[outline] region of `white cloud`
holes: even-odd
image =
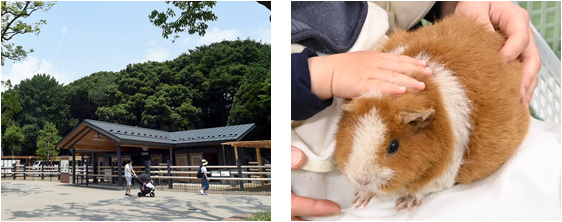
[[[180,45],[184,46],[190,43],[191,42],[191,38],[189,37],[184,37],[180,42],[179,41]]]
[[[240,37],[242,32],[239,30],[234,29],[228,30],[221,30],[215,27],[211,31],[207,31],[207,32],[204,37],[200,38],[196,43],[196,46],[206,45],[211,43],[223,41],[221,40],[236,40],[237,37]]]
[[[154,39],[147,43],[150,47],[144,51],[146,52],[144,59],[140,62],[153,61],[161,62],[167,60],[170,54],[168,50],[162,47],[158,46],[157,45],[157,41],[158,40]]]
[[[34,75],[39,74],[47,74],[54,77],[60,83],[67,84],[71,82],[72,77],[76,75],[74,72],[69,72],[55,65],[51,62],[45,59],[39,58],[32,56],[28,56],[25,60],[19,63],[14,63],[9,74],[2,73],[2,80],[10,79],[13,85],[19,84],[22,80],[27,79],[31,79]]]
[[[66,36],[67,31],[67,27],[62,27],[62,35],[65,36]]]
[[[250,34],[250,39],[259,40],[257,41],[261,40],[262,43],[270,43],[271,41],[271,29],[269,28],[264,28],[263,26],[251,33]]]

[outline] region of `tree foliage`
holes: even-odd
[[[8,153],[11,153],[12,156],[20,154],[21,150],[21,143],[23,142],[24,138],[20,127],[16,125],[10,125],[6,130],[2,136],[2,150]]]
[[[98,107],[96,114],[100,120],[169,131],[183,130],[223,126],[229,124],[257,123],[259,121],[269,128],[270,100],[269,84],[270,78],[270,46],[249,40],[236,40],[210,44],[206,46],[201,46],[184,54],[173,60],[161,63],[155,62],[147,62],[140,64],[131,64],[114,75],[116,81],[105,86],[105,93],[108,97],[105,105]],[[244,96],[246,100],[240,100],[239,105],[250,100],[264,103],[259,106],[253,106],[257,111],[241,111],[245,107],[239,107],[236,112],[231,113],[232,105],[237,95]],[[251,92],[245,94],[237,92],[242,88]],[[269,133],[263,133],[262,136],[269,137]],[[262,119],[252,119],[258,116]],[[235,115],[230,122],[231,115]]]
[[[16,89],[14,91],[10,80],[0,82],[2,83],[2,87],[6,90],[1,93],[1,122],[2,132],[4,132],[6,128],[10,125],[15,124],[14,116],[22,110],[19,100],[19,93]]]
[[[12,95],[19,94],[19,102],[23,111],[14,114],[15,125],[22,126],[22,131],[25,141],[21,144],[24,155],[34,155],[39,143],[37,139],[46,128],[47,124],[55,126],[60,137],[68,134],[81,120],[91,119],[168,131],[179,131],[251,123],[256,123],[256,128],[245,139],[258,139],[262,140],[270,138],[270,90],[271,86],[270,55],[270,46],[250,40],[236,40],[215,43],[193,49],[171,61],[161,62],[148,62],[128,65],[118,72],[97,72],[64,86],[47,74],[38,74],[17,84],[8,92]],[[2,99],[2,108],[10,104]]]
[[[37,148],[36,153],[40,159],[53,161],[58,156],[60,149],[55,145],[63,138],[58,135],[58,131],[54,123],[48,122],[47,121],[44,125],[43,129],[39,131],[39,135],[37,139]]]
[[[196,33],[201,36],[204,36],[208,27],[206,23],[208,21],[215,21],[219,18],[211,11],[212,7],[216,5],[216,1],[166,1],[167,4],[171,4],[180,10],[179,16],[172,8],[168,8],[165,12],[160,12],[156,10],[152,11],[149,17],[150,22],[156,26],[162,28],[162,34],[164,38],[168,39],[171,34],[174,34],[173,43],[179,37],[179,33],[186,31],[191,35]],[[173,19],[177,14],[177,18]]]
[[[28,51],[24,50],[22,46],[9,43],[15,35],[20,35],[28,33],[39,34],[41,25],[47,24],[45,20],[40,20],[37,22],[29,24],[22,21],[32,14],[32,13],[38,10],[48,11],[54,4],[53,2],[33,1],[1,1],[1,8],[2,21],[1,30],[2,50],[1,55],[1,64],[3,67],[5,59],[19,61],[25,58],[29,52],[33,52],[33,48]]]
[[[22,144],[22,154],[25,155],[35,155],[35,151],[37,148],[36,143],[37,145],[37,139],[39,134],[40,128],[35,124],[27,124],[29,125],[25,125],[22,127],[22,131],[24,138],[24,140]]]
[[[58,83],[54,77],[46,74],[37,74],[30,79],[23,80],[13,88],[19,92],[20,102],[23,111],[16,117],[21,126],[31,124],[35,124],[41,129],[46,122],[51,122],[55,124],[58,129],[67,130],[71,127],[68,124],[68,105],[65,101],[63,85]]]
[[[98,107],[108,103],[109,97],[105,89],[115,81],[115,73],[111,72],[97,72],[77,80],[64,87],[64,97],[69,107],[69,113],[72,118],[76,120],[91,119],[98,119],[98,116],[95,114]]]

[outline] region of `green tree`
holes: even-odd
[[[71,107],[69,122],[90,118],[110,122],[169,131],[196,129],[247,123],[256,123],[256,128],[248,138],[270,139],[270,45],[250,40],[236,40],[234,41],[224,41],[204,46],[200,46],[172,60],[164,62],[147,62],[127,65],[123,70],[111,74],[99,72],[71,83],[64,87],[66,101]]]
[[[21,153],[21,143],[23,142],[24,138],[24,137],[22,133],[21,128],[16,125],[10,125],[6,130],[2,136],[2,148],[13,156]]]
[[[63,138],[58,135],[58,131],[54,124],[50,122],[45,122],[43,129],[39,131],[39,135],[37,140],[37,144],[38,150],[37,148],[36,154],[40,157],[38,158],[51,161],[57,158],[59,153],[60,148],[56,147],[56,144]]]
[[[247,140],[262,140],[271,138],[271,94],[270,73],[270,69],[263,67],[253,67],[245,77],[242,84],[236,94],[230,112],[228,120],[228,125],[233,125],[251,123],[256,123],[256,128],[249,133],[244,139]]]
[[[149,21],[156,26],[162,28],[162,34],[164,38],[168,39],[171,34],[175,33],[172,43],[179,37],[179,33],[183,32],[187,29],[188,33],[191,35],[196,33],[201,36],[204,36],[208,27],[206,23],[208,21],[215,21],[219,18],[211,11],[212,7],[216,5],[216,1],[166,1],[167,5],[171,3],[182,11],[174,21],[168,21],[168,19],[172,20],[176,13],[172,8],[168,8],[165,12],[161,12],[154,10],[149,16]]]
[[[1,8],[2,21],[1,30],[2,50],[1,55],[1,64],[3,67],[5,59],[19,61],[25,58],[29,52],[33,52],[33,48],[28,51],[24,50],[22,46],[9,43],[11,39],[17,35],[29,33],[33,33],[37,36],[40,32],[40,26],[46,24],[46,20],[40,20],[32,24],[28,24],[22,21],[28,17],[34,12],[38,10],[48,11],[54,4],[53,2],[33,1],[1,1]]]
[[[129,125],[137,125],[139,121],[131,111],[131,106],[125,103],[121,103],[116,105],[110,106],[99,107],[96,112],[96,114],[99,118],[99,120],[103,121],[112,122]]]
[[[22,112],[16,116],[20,126],[34,124],[41,128],[45,122],[51,122],[55,124],[60,131],[66,132],[70,127],[69,122],[69,114],[68,105],[65,100],[63,85],[58,83],[55,78],[45,74],[38,74],[29,79],[21,80],[20,84],[15,86],[14,89],[19,91],[19,100],[22,107]]]
[[[109,95],[107,95],[105,90],[107,86],[113,84],[115,79],[115,74],[112,72],[97,72],[77,80],[64,87],[64,93],[66,100],[66,102],[69,106],[69,115],[78,122],[85,119],[99,119],[95,114],[98,107],[107,104]]]
[[[10,80],[0,82],[5,91],[1,93],[1,122],[2,132],[10,125],[15,123],[14,117],[22,110],[19,100],[19,91],[13,90],[12,85]]]
[[[25,125],[22,127],[22,131],[24,138],[24,140],[22,144],[22,150],[21,154],[24,155],[35,155],[35,152],[37,148],[36,143],[37,145],[37,138],[39,134],[40,128],[35,124],[28,124],[30,125]]]

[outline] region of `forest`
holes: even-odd
[[[255,41],[238,39],[234,41],[225,41],[197,47],[172,60],[161,62],[147,62],[128,65],[118,72],[99,71],[65,85],[60,83],[48,73],[41,73],[17,83],[2,82],[6,90],[2,93],[2,148],[5,155],[37,155],[38,139],[48,132],[60,140],[84,119],[91,119],[167,131],[176,131],[216,127],[249,123],[256,123],[256,128],[243,140],[267,140],[271,138],[270,95],[271,82],[270,45]]]

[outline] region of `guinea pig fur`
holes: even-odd
[[[408,90],[404,95],[383,95],[379,93],[370,93],[354,99],[342,106],[341,116],[335,136],[336,146],[334,156],[340,170],[359,189],[354,202],[357,207],[367,205],[372,197],[397,199],[397,210],[418,206],[426,195],[452,187],[456,183],[468,184],[489,176],[510,158],[527,134],[530,120],[528,108],[520,101],[522,66],[518,60],[504,65],[503,57],[499,52],[506,40],[500,33],[487,30],[484,25],[469,17],[449,16],[432,25],[410,32],[401,31],[391,35],[379,51],[409,56],[426,61],[434,74],[428,77],[411,76],[425,83],[426,87],[423,91]]]

